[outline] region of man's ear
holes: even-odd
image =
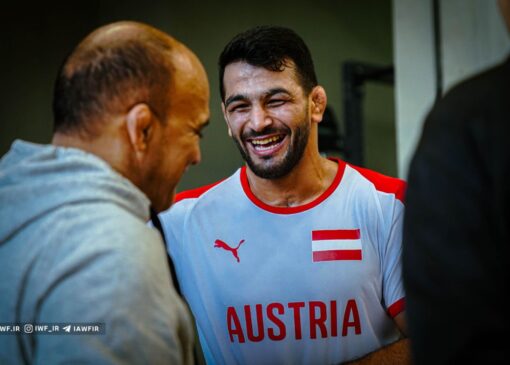
[[[222,110],[225,122],[226,122],[228,130],[228,133],[229,137],[232,137],[232,133],[226,114],[226,110],[225,105],[222,101],[221,106]]]
[[[325,91],[322,86],[315,86],[312,90],[310,95],[311,101],[311,117],[313,122],[318,123],[321,121],[327,104],[327,96]]]
[[[137,154],[145,152],[148,146],[148,141],[150,137],[155,119],[151,110],[147,104],[143,103],[140,103],[133,106],[128,112],[126,116],[126,124],[131,145]]]

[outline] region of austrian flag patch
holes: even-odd
[[[339,230],[316,230],[312,231],[312,261],[315,262],[327,261],[346,260],[362,260],[362,251],[360,233],[360,229],[341,229]]]

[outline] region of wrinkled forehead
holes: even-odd
[[[274,71],[261,66],[252,65],[244,61],[237,61],[226,66],[223,79],[225,95],[224,96],[225,100],[236,94],[243,94],[247,95],[264,93],[270,90],[278,88],[288,90],[295,93],[302,89],[298,79],[295,66],[293,63],[283,66],[281,70]]]

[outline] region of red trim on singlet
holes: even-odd
[[[387,176],[371,170],[364,168],[348,164],[349,166],[357,171],[368,180],[373,183],[377,191],[394,194],[397,199],[403,203],[407,184],[405,181],[397,178]]]
[[[403,311],[405,310],[405,298],[401,298],[391,305],[387,310],[388,314],[393,318]]]
[[[192,198],[197,198],[209,190],[223,181],[225,180],[223,179],[214,183],[210,184],[194,189],[181,192],[175,195],[174,202],[175,203],[176,203],[182,200]]]
[[[293,214],[306,211],[318,205],[330,196],[338,186],[342,179],[346,163],[338,159],[331,159],[338,163],[338,167],[337,172],[333,181],[326,191],[313,201],[303,205],[294,207],[277,207],[266,204],[257,198],[253,193],[250,188],[246,171],[246,166],[241,168],[240,179],[244,192],[253,203],[260,208],[272,213],[281,214]]]

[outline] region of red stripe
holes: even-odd
[[[353,165],[349,164],[350,167],[358,171],[360,174],[373,183],[377,191],[394,194],[397,199],[403,203],[404,201],[406,189],[407,185],[405,181],[397,178],[387,176],[371,170]]]
[[[220,180],[220,181],[204,186],[191,190],[184,191],[179,193],[175,195],[174,202],[172,203],[176,203],[182,200],[192,198],[197,198],[209,190],[223,181],[224,179]]]
[[[400,313],[405,309],[405,298],[401,298],[394,303],[388,307],[387,311],[392,318],[393,318]]]
[[[360,229],[347,229],[345,230],[320,230],[312,231],[312,240],[325,240],[346,239],[360,239]]]
[[[332,160],[338,163],[338,167],[337,172],[332,184],[317,198],[311,202],[300,206],[290,207],[277,207],[269,205],[259,200],[251,190],[246,171],[246,166],[242,167],[240,175],[241,182],[244,192],[253,203],[260,208],[269,212],[277,214],[293,214],[303,212],[312,208],[318,205],[328,198],[333,193],[340,183],[342,179],[346,164],[341,160],[332,158]]]
[[[346,260],[362,260],[362,254],[361,250],[331,250],[327,251],[313,251],[313,262],[325,261]]]

